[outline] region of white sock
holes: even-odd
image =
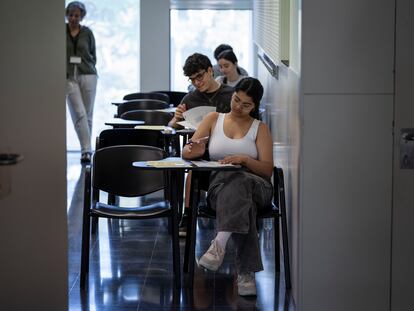
[[[224,250],[229,239],[232,233],[233,232],[220,231],[222,232],[218,232],[216,237],[215,239],[222,249]]]

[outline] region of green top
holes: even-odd
[[[96,66],[96,51],[95,40],[94,36],[92,32],[89,28],[85,26],[81,26],[79,33],[76,37],[71,37],[69,27],[67,24],[67,62],[66,60],[67,68],[67,78],[73,78],[75,65],[70,63],[70,57],[74,56],[81,57],[81,63],[76,65],[78,74],[97,74]]]

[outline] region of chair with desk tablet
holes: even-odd
[[[160,131],[148,130],[144,129],[122,128],[118,128],[116,129],[107,129],[102,131],[96,139],[96,146],[95,150],[111,146],[120,145],[146,145],[160,148],[164,150],[164,139],[163,135]]]
[[[152,199],[149,204],[132,207],[124,207],[120,205],[100,200],[100,193],[104,192],[121,197],[141,197],[165,189],[166,183],[164,172],[160,171],[146,171],[132,166],[133,161],[156,161],[165,158],[166,154],[162,149],[149,146],[132,145],[130,146],[122,145],[102,148],[95,152],[91,166],[86,166],[82,238],[81,264],[80,285],[81,289],[85,288],[89,271],[89,263],[91,232],[90,227],[91,219],[105,218],[112,219],[118,219],[139,220],[165,217],[169,219],[174,226],[178,227],[170,202],[165,197],[157,200]],[[176,287],[180,286],[180,273],[178,241],[178,234],[172,234],[172,241],[174,277]]]
[[[169,103],[176,107],[180,104],[185,95],[187,95],[187,92],[171,91],[154,91],[154,93],[162,93],[168,95],[170,100],[169,99]]]
[[[164,101],[168,103],[169,104],[170,103],[170,99],[168,95],[163,93],[151,92],[138,92],[136,93],[132,93],[128,94],[123,97],[124,100],[145,99],[152,99]]]
[[[145,125],[163,125],[167,126],[170,120],[172,119],[173,115],[170,113],[161,111],[151,110],[131,110],[133,111],[128,111],[122,114],[120,118],[127,120],[141,120],[145,122]]]
[[[117,117],[121,116],[123,113],[134,110],[159,110],[169,108],[169,104],[167,102],[153,99],[141,99],[137,100],[132,100],[122,103],[121,104],[117,106]]]

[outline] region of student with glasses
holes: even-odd
[[[186,110],[200,106],[214,106],[218,112],[228,112],[230,109],[230,103],[233,89],[214,80],[212,65],[208,57],[199,53],[195,53],[187,58],[183,67],[184,75],[188,77],[189,82],[194,86],[195,90],[187,94],[183,99],[180,105],[177,106],[175,114],[173,118],[169,123],[169,126],[176,127],[180,126],[176,123],[183,120],[182,113]]]
[[[233,88],[222,84],[214,80],[212,65],[208,57],[199,53],[195,53],[187,58],[183,67],[184,75],[188,77],[189,82],[196,88],[185,96],[177,107],[173,119],[169,122],[169,126],[179,128],[178,122],[183,120],[183,112],[192,108],[200,106],[215,106],[217,112],[230,112],[230,104],[233,92]],[[185,191],[185,207],[179,227],[179,233],[180,237],[185,237],[188,219],[189,197],[190,181],[191,179],[189,175],[186,180]]]
[[[199,259],[198,264],[212,271],[218,270],[222,263],[226,252],[226,246],[235,248],[238,294],[242,296],[256,295],[255,272],[263,270],[256,224],[256,217],[257,211],[270,205],[273,193],[273,187],[270,181],[273,171],[273,145],[270,130],[266,125],[258,120],[260,103],[263,93],[263,88],[258,79],[248,77],[241,80],[236,86],[231,102],[231,109],[229,113],[212,112],[205,117],[194,134],[190,143],[183,148],[183,159],[196,159],[201,157],[206,149],[206,141],[201,137],[209,137],[208,145],[210,159],[225,163],[241,165],[245,169],[236,171],[217,171],[211,173],[207,199],[211,206],[216,212],[217,234],[206,253]],[[234,243],[230,246],[226,245],[231,236]]]

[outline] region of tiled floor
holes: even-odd
[[[229,251],[221,268],[215,273],[195,268],[194,289],[186,288],[184,281],[181,290],[175,290],[172,281],[172,261],[171,240],[166,228],[166,220],[114,221],[100,220],[97,240],[91,243],[89,285],[85,293],[79,289],[79,278],[83,193],[84,168],[79,163],[80,154],[68,152],[68,210],[69,268],[68,277],[69,299],[69,310],[230,310],[294,310],[290,294],[285,292],[282,266],[281,279],[274,274],[274,260],[273,231],[268,224],[261,231],[260,238],[264,271],[256,274],[258,293],[257,297],[245,298],[238,296],[235,285],[235,272],[233,266],[233,254]],[[209,220],[199,219],[196,253],[199,257],[207,248],[214,234],[214,223]],[[184,251],[184,239],[180,243],[182,262]]]

